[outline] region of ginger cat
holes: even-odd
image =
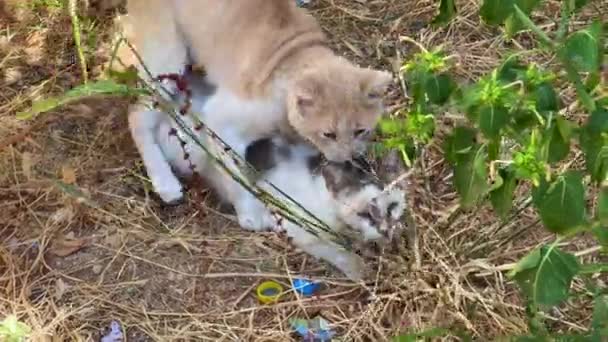
[[[330,160],[338,162],[346,161],[365,150],[369,136],[383,111],[382,94],[392,78],[390,73],[358,67],[333,52],[326,45],[326,38],[315,19],[289,0],[128,0],[127,7],[132,33],[131,39],[152,74],[183,73],[186,64],[203,65],[206,71],[208,80],[217,89],[201,110],[208,114],[206,124],[215,131],[225,133],[220,136],[242,156],[250,142],[279,134],[287,138],[307,140]],[[133,136],[154,187],[165,202],[174,202],[182,198],[181,186],[174,175],[169,175],[168,166],[152,169],[162,157],[160,149],[145,147],[153,139],[150,133],[157,117],[139,107],[131,112],[129,120]],[[242,227],[257,230],[267,228],[271,221],[266,209],[238,184],[226,175],[223,187],[227,197],[234,205]]]

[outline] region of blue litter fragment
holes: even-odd
[[[309,342],[329,342],[336,333],[329,327],[329,323],[323,318],[318,316],[310,320],[295,318],[290,319],[289,321],[292,327],[297,334],[303,337],[303,341]]]
[[[293,287],[295,291],[304,296],[310,296],[312,295],[319,289],[320,285],[318,282],[312,282],[304,279],[300,279],[298,278],[293,280]]]
[[[310,3],[311,0],[296,0],[296,4],[301,7]]]
[[[110,331],[106,335],[102,337],[100,342],[122,342],[123,340],[123,335],[121,327],[119,322],[115,321],[112,321],[110,327]]]

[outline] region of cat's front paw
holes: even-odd
[[[177,178],[173,177],[167,177],[160,180],[152,180],[154,190],[159,196],[164,203],[170,205],[175,205],[181,203],[183,200],[183,189],[181,184]]]
[[[259,201],[247,199],[239,202],[235,207],[239,224],[243,229],[254,231],[272,230],[276,225],[276,221],[268,209]]]

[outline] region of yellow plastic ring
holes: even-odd
[[[277,301],[282,294],[283,293],[283,289],[281,285],[273,281],[267,281],[260,284],[257,288],[256,293],[258,298],[261,303],[266,304],[272,303]]]

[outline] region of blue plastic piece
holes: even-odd
[[[310,296],[314,294],[319,288],[320,284],[316,282],[312,282],[304,279],[294,279],[293,282],[293,287],[295,291],[304,296]]]
[[[330,328],[329,323],[323,318],[318,316],[313,319],[309,320],[298,318],[291,318],[289,321],[292,327],[297,334],[304,338],[304,341],[325,342],[331,341],[331,340],[336,334],[336,332]]]
[[[302,7],[308,4],[309,2],[310,4],[310,0],[296,0],[296,4],[300,7]]]

